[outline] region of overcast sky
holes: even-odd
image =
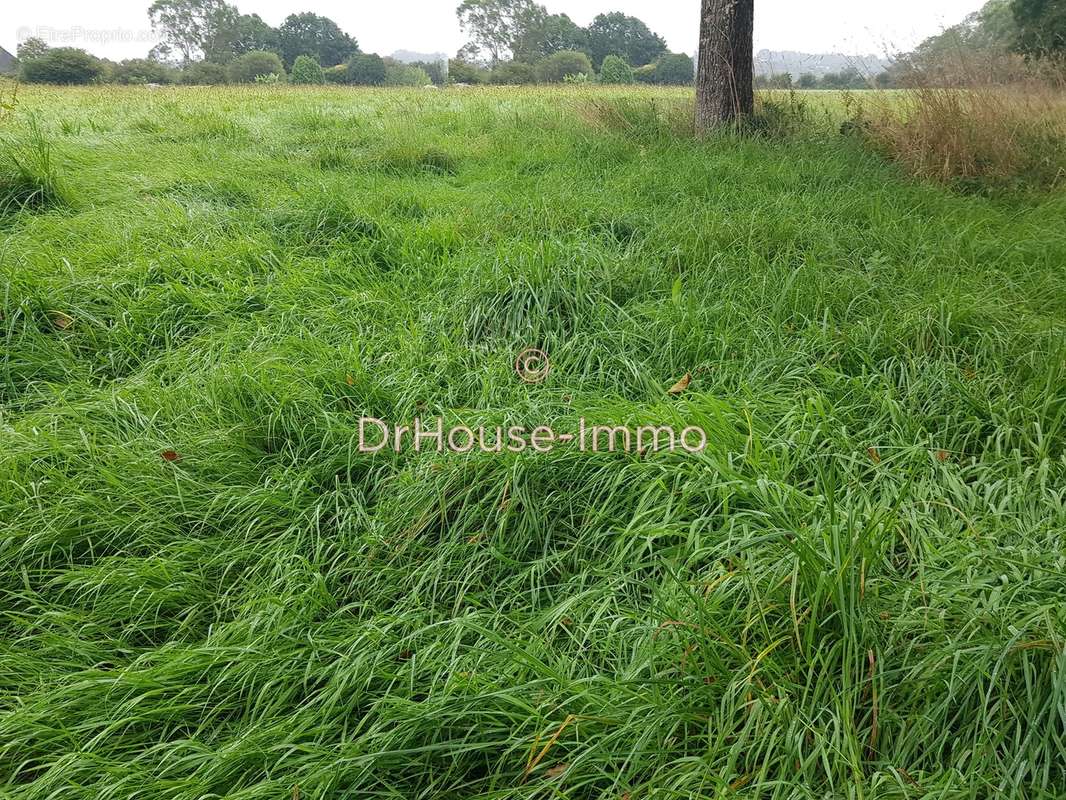
[[[889,3],[858,0],[756,0],[755,48],[878,55],[908,49],[927,36],[957,22],[983,4],[982,0],[895,0]],[[388,55],[398,49],[453,54],[465,42],[454,15],[457,0],[236,0],[243,13],[258,13],[268,24],[277,25],[291,12],[311,11],[328,16],[356,38],[363,50]],[[144,56],[155,42],[148,25],[146,10],[151,0],[0,0],[0,45],[14,53],[18,41],[35,34],[57,46],[77,46],[113,60]],[[665,37],[672,50],[694,52],[697,46],[699,0],[547,0],[543,3],[550,11],[568,13],[578,24],[585,25],[598,13],[617,9],[643,19],[652,29]]]

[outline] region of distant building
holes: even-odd
[[[0,74],[14,73],[15,69],[16,60],[14,56],[0,46]]]

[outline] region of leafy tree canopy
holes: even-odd
[[[256,14],[245,15],[232,8],[232,13],[219,14],[218,22],[204,48],[205,58],[210,61],[225,64],[245,53],[258,50],[278,52],[280,45],[278,31],[270,26]]]
[[[536,64],[536,76],[538,81],[546,83],[561,83],[568,77],[591,74],[593,69],[590,59],[585,53],[576,51],[560,51],[545,58]]]
[[[386,66],[383,59],[378,54],[367,54],[357,53],[348,61],[347,70],[348,82],[356,85],[377,86],[384,85],[386,78]]]
[[[600,76],[600,82],[604,84],[632,84],[634,81],[634,73],[632,67],[627,63],[625,59],[615,54],[611,54],[606,57],[601,65]]]
[[[541,25],[548,12],[532,0],[462,0],[456,11],[461,27],[472,39],[464,50],[469,54],[486,53],[491,64],[495,65],[506,58],[526,35],[527,31]]]
[[[321,65],[329,67],[345,62],[353,55],[359,52],[358,43],[330,19],[310,12],[289,15],[278,30],[280,53],[286,66],[290,67],[299,55],[308,54],[316,58]]]
[[[252,51],[242,55],[230,64],[227,70],[229,81],[235,83],[251,83],[264,76],[273,75],[283,76],[285,71],[282,62],[276,53],[264,51]]]
[[[88,84],[97,79],[103,71],[103,65],[101,61],[83,50],[75,48],[63,47],[46,50],[42,55],[20,63],[19,78],[27,83]]]
[[[645,23],[638,19],[619,12],[598,15],[587,29],[588,43],[588,52],[595,67],[599,68],[605,58],[611,54],[621,55],[631,66],[639,66],[648,64],[667,52],[667,45],[664,39],[650,30]]]
[[[294,62],[291,72],[291,80],[293,84],[302,84],[306,85],[321,84],[325,81],[322,68],[314,58],[305,54],[297,57]]]
[[[1018,51],[1029,57],[1041,58],[1066,53],[1066,4],[1060,0],[1013,0],[1010,6],[1012,19],[1017,28],[1015,46]]]
[[[182,61],[187,64],[203,57],[218,36],[221,29],[230,24],[233,18],[238,15],[237,9],[222,0],[155,0],[148,10],[149,19],[154,30],[159,34],[166,49],[178,53]]]
[[[28,61],[42,56],[50,49],[43,39],[35,37],[30,37],[19,43],[17,47],[17,57],[20,62]]]

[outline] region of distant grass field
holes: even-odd
[[[0,793],[11,798],[925,798],[1062,798],[1066,793],[1066,203],[1064,194],[975,197],[916,182],[835,132],[694,141],[686,133],[686,93],[648,90],[22,89],[0,128]],[[704,453],[358,453],[360,416],[400,422],[438,415],[464,425],[699,424],[710,436]],[[553,370],[541,385],[519,381],[514,358],[527,346],[547,351]]]

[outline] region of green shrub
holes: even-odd
[[[338,84],[342,85],[348,83],[348,69],[346,63],[323,69],[323,75],[325,83],[332,84]]]
[[[605,58],[601,67],[599,79],[602,84],[630,84],[634,83],[634,72],[632,68],[624,59],[617,55],[611,54]]]
[[[311,85],[316,84],[322,84],[325,80],[323,70],[319,63],[312,57],[308,55],[300,55],[295,59],[291,73],[291,82],[294,84]]]
[[[80,49],[64,47],[48,50],[39,57],[24,61],[20,65],[19,76],[22,81],[29,83],[77,84],[89,84],[98,79],[103,71],[103,66],[99,59]]]
[[[228,83],[226,69],[222,65],[206,62],[195,62],[184,69],[180,78],[181,84],[192,85],[222,85]]]
[[[386,68],[384,60],[378,54],[368,54],[360,53],[352,56],[347,65],[347,74],[348,82],[355,85],[374,86],[380,86],[384,84],[386,79]]]
[[[386,62],[385,86],[412,86],[419,87],[429,85],[433,83],[430,77],[426,71],[418,67],[392,61]]]
[[[541,60],[536,66],[536,77],[540,82],[549,83],[561,83],[568,75],[593,74],[594,70],[591,62],[586,54],[578,51],[560,51]]]
[[[686,54],[678,54],[672,53],[660,57],[655,64],[654,83],[662,85],[692,85],[694,81],[694,63],[692,58]]]
[[[511,61],[509,62],[502,62],[494,67],[489,76],[489,82],[498,85],[515,85],[532,84],[536,82],[536,77],[534,69],[531,65],[520,62]]]
[[[448,62],[447,82],[451,83],[480,84],[488,82],[490,78],[489,71],[479,66],[460,59],[453,59]]]
[[[264,51],[251,51],[242,55],[229,65],[226,72],[231,83],[252,83],[262,76],[273,75],[283,76],[286,72],[279,56],[275,53]]]
[[[655,84],[657,81],[656,77],[657,65],[653,63],[636,68],[633,72],[635,82],[643,84]]]
[[[158,84],[167,84],[175,82],[178,76],[175,69],[150,59],[130,59],[121,62],[112,69],[110,77],[111,82],[124,85],[153,83]]]

